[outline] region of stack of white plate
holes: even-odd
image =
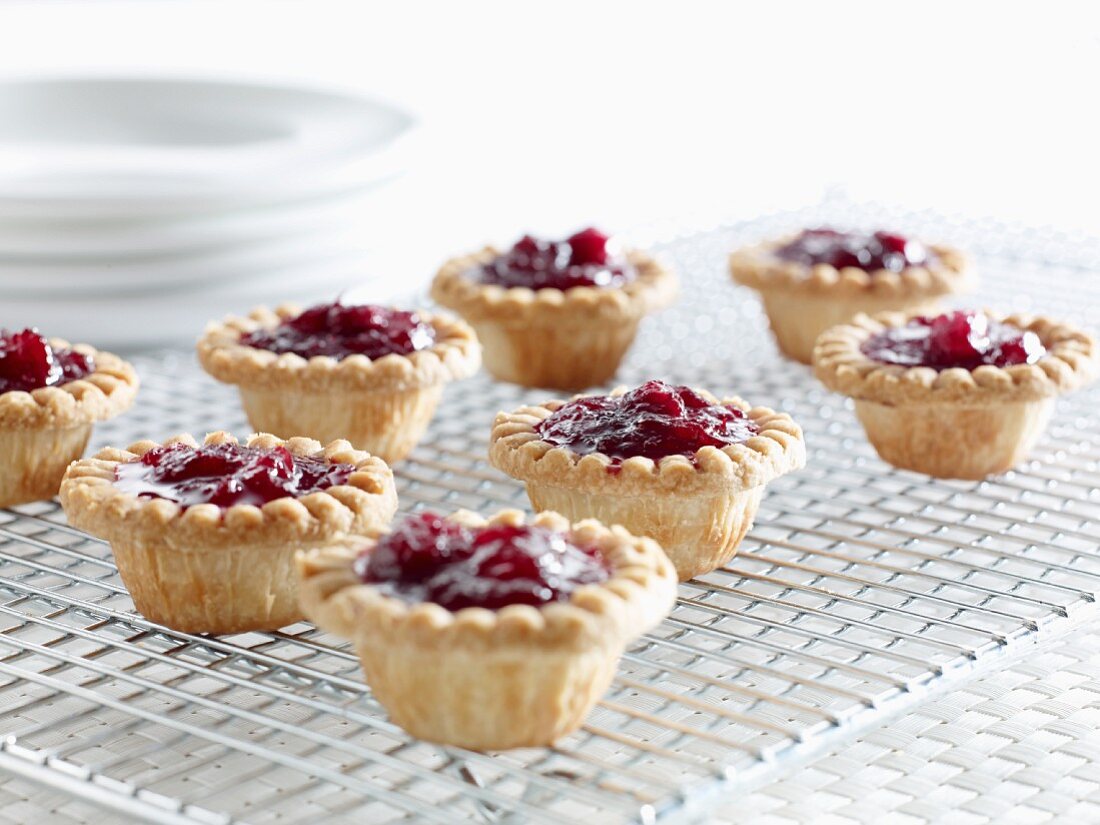
[[[196,338],[207,319],[246,310],[254,304],[325,299],[367,284],[379,294],[394,290],[370,264],[385,208],[379,189],[405,168],[414,121],[407,113],[377,101],[299,88],[193,80],[96,79],[23,81],[0,84],[0,328],[36,326],[46,334],[122,349]]]

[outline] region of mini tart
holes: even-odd
[[[927,266],[909,266],[899,272],[884,270],[868,272],[856,267],[836,268],[827,264],[811,266],[779,259],[774,253],[798,235],[790,235],[736,250],[729,258],[730,275],[736,283],[755,289],[759,293],[779,348],[788,357],[805,364],[811,364],[815,340],[827,329],[847,322],[860,313],[873,314],[885,311],[903,311],[926,315],[936,308],[944,296],[966,290],[969,285],[968,263],[963,252],[946,245],[926,244],[939,260]]]
[[[421,439],[434,413],[446,382],[472,376],[480,366],[480,347],[472,329],[457,319],[417,311],[422,320],[433,327],[437,335],[434,346],[405,355],[392,354],[373,360],[359,353],[338,359],[321,355],[307,359],[293,353],[281,354],[240,344],[241,337],[260,328],[273,328],[302,312],[300,306],[285,304],[273,311],[261,306],[245,317],[228,316],[224,321],[209,324],[196,349],[203,369],[220,382],[237,385],[248,420],[255,430],[286,437],[304,435],[326,442],[342,438],[390,463],[403,459]]]
[[[677,293],[676,276],[655,257],[639,251],[628,251],[625,258],[637,271],[638,279],[619,287],[575,287],[570,289],[511,287],[480,283],[468,273],[496,258],[502,252],[491,246],[475,253],[451,259],[438,271],[431,288],[432,299],[459,314],[473,326],[483,345],[486,369],[497,379],[527,386],[577,390],[607,382],[614,374],[635,337],[642,317],[670,304]]]
[[[294,455],[321,458],[329,463],[347,463],[356,467],[347,484],[302,496],[276,499],[260,507],[242,504],[226,508],[201,503],[186,508],[165,499],[135,497],[114,485],[115,471],[120,463],[134,461],[159,444],[142,440],[123,450],[109,448],[71,465],[61,486],[60,501],[71,524],[110,542],[121,577],[140,613],[151,620],[183,632],[220,634],[277,628],[301,620],[293,558],[296,551],[348,533],[372,534],[382,530],[396,510],[397,500],[391,470],[381,459],[353,449],[347,441],[336,441],[325,447],[312,439],[296,438],[284,441],[263,433],[249,438],[246,446],[266,448],[284,446]],[[208,435],[203,444],[237,443],[229,433],[217,432]],[[181,435],[163,442],[199,446],[190,435]]]
[[[546,746],[580,726],[592,707],[605,694],[625,645],[660,622],[674,605],[676,578],[670,562],[654,542],[590,520],[573,525],[556,513],[541,513],[530,523],[567,533],[574,542],[598,548],[611,567],[611,577],[601,584],[580,586],[568,600],[540,606],[512,605],[497,611],[472,606],[453,612],[431,602],[409,603],[381,592],[376,586],[362,583],[352,564],[371,542],[348,539],[298,556],[302,610],[322,629],[352,640],[374,696],[386,707],[393,721],[417,738],[478,750]],[[525,523],[520,511],[503,511],[488,520],[461,510],[448,518],[472,527]]]
[[[571,519],[594,518],[609,524],[621,524],[633,534],[649,536],[658,542],[670,558],[683,581],[721,567],[732,559],[756,516],[767,482],[805,465],[805,446],[801,429],[788,415],[763,407],[752,407],[738,397],[719,400],[704,390],[694,390],[713,403],[739,407],[760,431],[746,441],[721,448],[706,446],[695,452],[694,461],[682,455],[667,456],[657,462],[645,457],[626,458],[614,472],[611,458],[601,453],[581,455],[568,448],[541,441],[534,427],[567,402],[559,400],[498,414],[492,426],[489,463],[511,477],[524,482],[533,508],[561,512]],[[617,387],[610,395],[621,395],[626,389]]]
[[[1096,343],[1089,335],[1070,326],[1042,317],[985,313],[990,319],[1036,333],[1047,351],[1037,362],[1003,367],[984,365],[972,370],[957,368],[941,370],[884,364],[867,357],[860,349],[868,338],[888,327],[902,326],[921,312],[856,316],[851,324],[834,327],[820,337],[814,351],[815,374],[827,388],[853,398],[855,411],[880,458],[895,466],[942,478],[979,479],[1010,468],[1023,461],[1047,425],[1057,396],[1075,389],[1092,378],[1096,369]]]
[[[71,349],[93,358],[95,371],[84,377],[67,383],[25,391],[12,391],[0,394],[0,508],[50,498],[56,495],[68,465],[83,455],[95,423],[115,417],[131,407],[140,383],[134,368],[117,356],[83,344],[72,346],[62,339],[49,339],[53,349]]]

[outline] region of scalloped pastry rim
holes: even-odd
[[[774,255],[774,250],[794,239],[798,233],[791,233],[735,250],[729,257],[729,270],[734,282],[760,290],[778,290],[823,294],[844,294],[898,298],[929,298],[961,291],[970,284],[970,269],[966,256],[961,250],[947,244],[931,243],[926,245],[938,256],[938,263],[928,266],[911,266],[898,272],[882,269],[870,272],[854,267],[836,268],[828,264],[819,264],[811,267],[800,263],[781,260]]]
[[[634,536],[620,526],[609,528],[590,518],[573,524],[557,513],[543,512],[529,518],[517,510],[502,510],[487,519],[462,509],[445,517],[474,528],[497,524],[530,524],[564,532],[579,543],[597,547],[612,566],[612,575],[606,582],[579,587],[568,600],[539,606],[513,605],[495,611],[473,606],[453,612],[432,602],[408,602],[381,592],[377,587],[361,581],[353,569],[354,561],[372,540],[340,541],[298,554],[299,590],[304,612],[324,629],[352,639],[361,631],[386,628],[384,645],[414,637],[419,648],[435,646],[451,648],[474,645],[487,652],[515,646],[574,649],[594,645],[605,647],[636,637],[658,623],[672,609],[678,580],[670,560],[652,539]]]
[[[717,398],[705,390],[694,389],[713,403],[736,406],[761,429],[758,433],[742,442],[721,448],[706,446],[695,452],[694,461],[682,455],[667,456],[656,462],[649,458],[631,457],[620,462],[618,472],[609,472],[613,460],[601,453],[581,455],[566,447],[556,446],[540,440],[534,426],[568,402],[556,400],[497,414],[490,437],[490,464],[512,477],[524,481],[598,493],[641,496],[659,493],[689,494],[710,490],[726,495],[764,485],[780,476],[804,466],[806,457],[803,429],[788,415],[763,406],[753,407],[739,397]],[[617,387],[610,395],[626,393],[627,387]],[[578,394],[569,400],[586,397]]]
[[[141,384],[133,366],[115,354],[84,344],[72,345],[62,338],[49,338],[50,346],[55,349],[68,348],[93,358],[95,370],[87,376],[62,384],[25,391],[15,390],[0,394],[0,426],[9,429],[62,429],[89,424],[115,417],[130,407]]]
[[[856,399],[892,405],[949,403],[970,406],[983,406],[1000,402],[1040,400],[1071,391],[1093,379],[1097,368],[1097,350],[1095,338],[1075,327],[1043,316],[999,313],[991,310],[983,310],[991,319],[1036,333],[1047,351],[1037,362],[1003,367],[984,365],[972,370],[954,368],[938,371],[928,367],[909,367],[879,363],[862,354],[861,345],[872,335],[889,327],[901,326],[922,312],[886,312],[873,315],[859,314],[848,324],[836,326],[823,333],[816,342],[813,359],[815,376],[828,388]]]
[[[273,541],[315,541],[353,530],[380,530],[396,510],[397,498],[392,473],[387,463],[340,440],[323,447],[317,440],[299,437],[285,440],[261,432],[246,439],[246,446],[272,447],[284,446],[294,455],[315,457],[330,463],[349,463],[356,468],[346,483],[300,497],[284,497],[258,506],[241,504],[225,508],[212,504],[199,504],[184,508],[169,500],[134,496],[112,484],[117,465],[135,460],[156,446],[184,443],[198,447],[198,441],[186,433],[158,442],[150,440],[137,441],[124,450],[109,447],[70,465],[61,484],[60,498],[67,517],[77,527],[109,541],[121,540],[130,542],[152,540],[170,545],[173,550],[188,552]],[[202,444],[240,443],[230,432],[218,431],[208,434]]]
[[[210,322],[196,345],[199,360],[204,370],[221,382],[251,388],[284,388],[324,390],[366,390],[391,387],[405,389],[434,385],[471,376],[480,368],[480,346],[473,330],[461,320],[442,314],[416,310],[421,319],[435,329],[437,338],[433,346],[404,355],[393,353],[374,360],[360,353],[337,359],[327,356],[317,356],[307,359],[293,353],[280,354],[240,344],[240,336],[260,328],[272,328],[304,311],[298,304],[284,303],[272,310],[265,306],[257,306],[246,316],[229,315],[220,321]]]
[[[550,287],[535,290],[525,287],[506,287],[476,282],[465,275],[469,270],[501,254],[499,248],[487,246],[478,251],[451,258],[442,265],[432,282],[431,295],[436,302],[473,321],[489,320],[520,324],[549,319],[558,322],[583,322],[592,316],[614,319],[638,318],[669,305],[677,294],[677,281],[672,269],[657,257],[639,250],[628,250],[624,256],[637,269],[639,276],[636,280],[618,287],[576,287],[566,290]]]

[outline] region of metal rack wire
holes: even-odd
[[[834,203],[663,244],[687,285],[682,303],[646,327],[622,377],[628,383],[655,375],[731,393],[789,411],[804,425],[811,451],[808,468],[771,486],[756,526],[731,566],[683,585],[674,615],[627,652],[613,687],[582,730],[550,748],[486,755],[416,742],[390,723],[371,697],[349,648],[304,623],[274,632],[214,638],[170,632],[135,614],[105,545],[67,526],[55,502],[45,502],[0,512],[0,770],[45,784],[124,816],[168,823],[367,821],[615,821],[690,820],[723,803],[722,790],[751,785],[970,676],[1089,616],[1100,588],[1100,431],[1094,391],[1065,401],[1033,460],[1016,471],[979,483],[933,481],[878,462],[845,403],[820,389],[806,368],[779,360],[764,332],[758,303],[725,279],[723,258],[730,247],[785,227],[829,220],[902,225],[976,247],[989,292],[1023,310],[1032,304],[1099,326],[1100,286],[1080,280],[1082,270],[1100,259],[1100,244],[1033,233]],[[523,489],[484,464],[487,425],[495,411],[545,396],[479,378],[452,387],[425,443],[396,471],[403,509],[526,507]],[[138,358],[145,385],[135,411],[96,434],[100,444],[220,428],[248,431],[233,393],[201,375],[185,353]],[[1050,284],[1077,280],[1076,300],[1060,297]]]

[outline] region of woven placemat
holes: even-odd
[[[1100,624],[1092,622],[999,672],[976,681],[826,755],[739,801],[736,816],[721,815],[720,821],[766,825],[796,823],[958,823],[964,825],[987,823],[1100,822]]]

